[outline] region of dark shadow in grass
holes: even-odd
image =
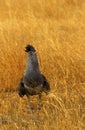
[[[8,124],[8,119],[5,117],[0,117],[0,125],[4,125]]]

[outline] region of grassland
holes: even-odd
[[[0,130],[85,130],[85,1],[83,0],[36,0],[38,1],[32,0],[0,0]],[[40,111],[40,119],[37,120],[37,111],[36,107],[37,101],[37,97],[32,97],[32,102],[34,106],[34,122],[32,122],[30,117],[29,108],[26,97],[22,99],[19,97],[16,91],[19,81],[23,74],[25,69],[26,61],[27,56],[24,51],[24,47],[28,44],[32,44],[37,50],[38,54],[37,52],[41,71],[45,74],[49,82],[51,87],[51,91],[48,96],[42,94],[42,108]]]

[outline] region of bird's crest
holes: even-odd
[[[28,52],[36,52],[35,48],[31,45],[27,45],[25,48],[25,51]]]

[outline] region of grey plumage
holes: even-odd
[[[26,70],[24,75],[20,81],[18,89],[19,96],[22,97],[25,95],[28,97],[29,100],[29,97],[35,95],[39,95],[40,98],[42,96],[40,96],[42,92],[48,93],[50,90],[50,86],[46,78],[43,74],[41,74],[38,62],[36,51],[34,47],[30,45],[27,45],[25,49],[25,50],[28,54],[27,62],[26,66]]]

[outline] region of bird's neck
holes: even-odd
[[[41,70],[39,70],[39,66],[37,56],[36,54],[32,55],[29,55],[27,60],[26,71],[28,73],[32,73],[30,72],[36,71],[36,72]]]
[[[36,69],[36,68],[40,68],[39,67],[37,56],[36,54],[32,55],[29,55],[28,62],[29,67],[30,65]]]

